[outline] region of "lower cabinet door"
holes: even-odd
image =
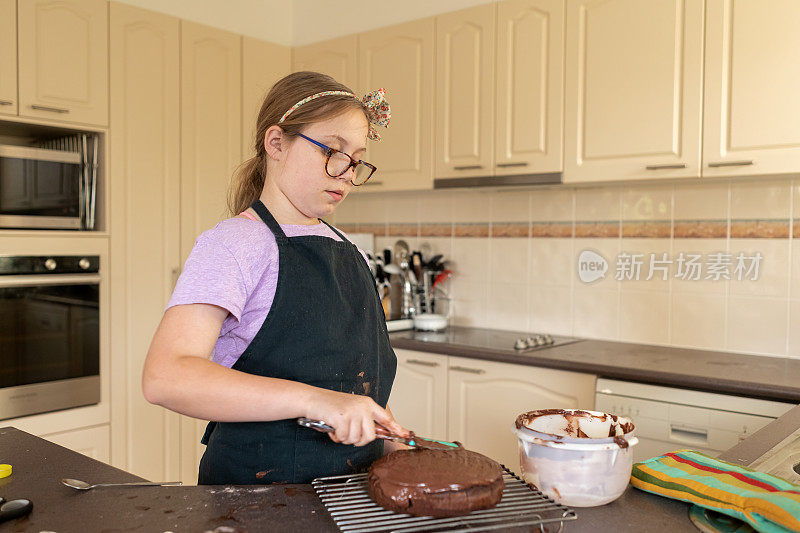
[[[423,437],[445,440],[447,433],[446,421],[447,401],[447,356],[438,354],[396,349],[395,352],[398,359],[397,373],[388,405],[399,424]]]
[[[489,456],[515,472],[519,472],[519,462],[517,440],[511,430],[517,416],[523,412],[547,408],[574,408],[593,409],[596,377],[592,375],[535,367],[455,357],[449,358],[448,385],[448,440],[461,442],[466,448]]]
[[[108,424],[99,426],[76,430],[45,435],[41,435],[42,438],[54,443],[102,462],[106,463],[110,463],[110,433]]]

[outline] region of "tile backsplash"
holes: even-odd
[[[333,221],[346,232],[373,232],[377,249],[390,248],[399,237],[415,248],[427,242],[433,253],[444,253],[454,274],[451,284],[455,324],[707,349],[800,357],[800,243],[800,179],[710,181],[699,184],[617,185],[592,188],[555,187],[508,190],[483,189],[405,193],[354,193],[337,210]],[[583,250],[591,250],[607,261],[606,275],[588,283],[579,276],[578,258]]]

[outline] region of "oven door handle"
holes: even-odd
[[[101,279],[100,274],[46,274],[42,275],[18,275],[0,276],[0,288],[39,286],[68,285],[84,285],[99,284]]]

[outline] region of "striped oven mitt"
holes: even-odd
[[[638,489],[690,503],[734,517],[746,522],[759,532],[775,532],[800,531],[800,487],[780,478],[712,458],[704,454],[688,450],[682,450],[633,464],[631,483]]]

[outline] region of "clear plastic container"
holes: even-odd
[[[520,463],[523,478],[560,504],[576,507],[588,507],[606,504],[618,498],[626,489],[631,474],[633,459],[632,447],[638,443],[638,438],[633,435],[634,426],[630,419],[600,412],[571,409],[549,409],[525,413],[519,416],[512,428],[518,439]]]

